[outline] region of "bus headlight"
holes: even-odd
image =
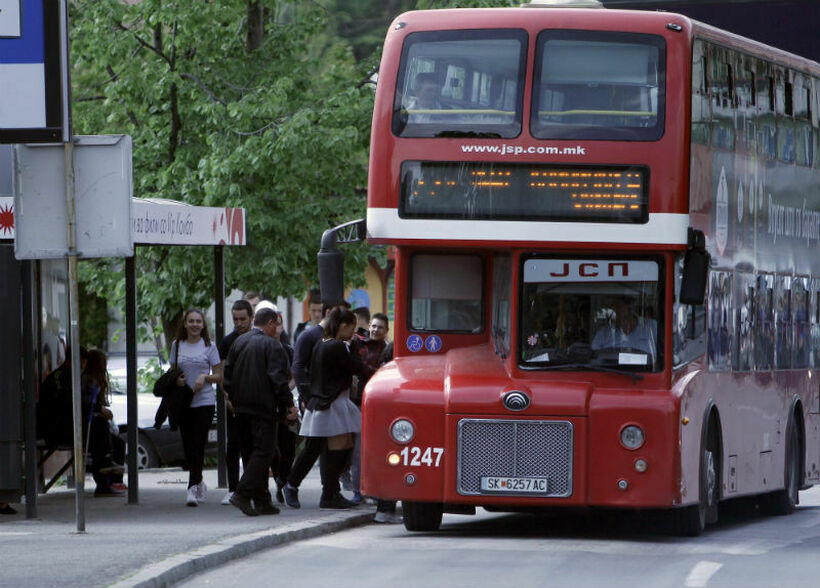
[[[627,425],[621,429],[620,438],[621,443],[626,449],[635,450],[641,447],[644,442],[644,434],[641,428],[636,425]]]
[[[406,444],[412,440],[415,432],[413,423],[406,419],[398,419],[391,424],[390,433],[392,439],[398,443]]]

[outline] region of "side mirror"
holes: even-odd
[[[322,302],[334,304],[341,302],[344,298],[344,253],[338,249],[323,250],[318,253],[318,269]]]
[[[704,303],[710,260],[710,255],[705,249],[705,238],[702,232],[689,228],[689,240],[690,248],[685,254],[679,299],[680,304],[700,305]]]
[[[346,223],[325,231],[322,236],[321,247],[317,257],[322,303],[327,304],[338,304],[344,300],[344,254],[335,246],[339,243],[353,243],[363,241],[366,236],[366,222],[362,219]]]

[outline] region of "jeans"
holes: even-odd
[[[204,465],[204,455],[208,437],[208,432],[213,421],[215,407],[211,405],[186,409],[180,424],[180,428],[185,456],[189,471],[189,478],[188,489],[202,482],[202,473]]]

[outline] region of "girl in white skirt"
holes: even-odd
[[[298,487],[323,452],[324,456],[321,464],[323,489],[320,504],[321,509],[346,509],[356,505],[341,496],[339,478],[347,463],[354,444],[353,435],[361,432],[361,414],[359,408],[349,398],[353,375],[369,376],[372,370],[350,353],[346,343],[353,335],[356,325],[356,316],[349,310],[343,307],[336,307],[328,317],[323,340],[314,348],[310,365],[310,396],[305,400],[306,408],[299,434],[306,438],[303,448],[295,461],[283,490],[285,501],[292,508],[299,508]]]

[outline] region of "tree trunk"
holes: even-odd
[[[246,40],[247,50],[249,53],[255,50],[261,46],[264,38],[264,9],[258,0],[248,0],[247,21],[247,36]]]

